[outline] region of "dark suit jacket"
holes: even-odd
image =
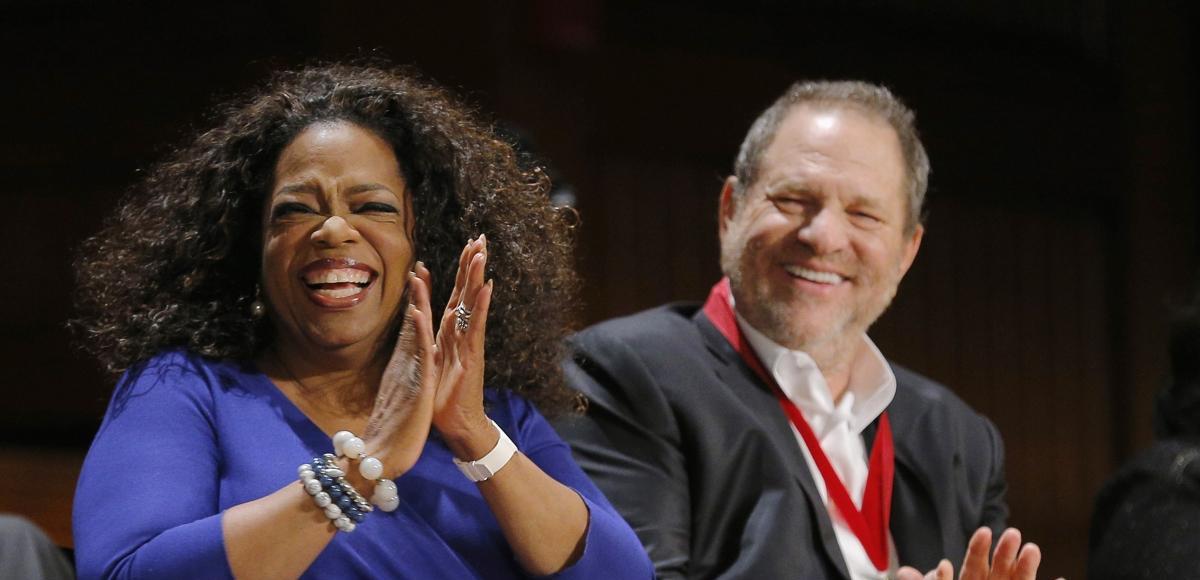
[[[559,433],[571,444],[577,460],[634,528],[652,557],[661,578],[848,578],[829,517],[787,419],[769,387],[761,383],[696,305],[672,305],[596,325],[571,339],[574,352],[566,367],[568,382],[590,399],[588,414],[558,422]],[[901,563],[929,571],[945,556],[959,569],[971,533],[984,524],[999,532],[1007,517],[1002,443],[996,428],[944,387],[893,364],[898,383],[896,396],[888,411],[894,432],[896,465],[890,527]],[[875,426],[863,434],[870,446]]]

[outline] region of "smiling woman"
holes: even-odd
[[[269,310],[279,332],[277,339],[282,351],[311,356],[328,349],[376,349],[389,331],[389,322],[397,319],[407,278],[414,265],[411,212],[407,202],[406,185],[395,156],[387,142],[370,131],[346,122],[321,122],[306,129],[281,152],[274,175],[275,188],[265,200],[262,277]]]
[[[77,562],[81,577],[519,577],[531,575],[650,577],[650,565],[635,535],[581,471],[541,415],[564,412],[573,402],[557,366],[575,288],[568,223],[549,205],[543,173],[520,168],[512,151],[442,91],[402,71],[335,65],[280,74],[260,91],[217,112],[218,124],[158,166],[82,251],[78,266],[81,341],[110,371],[123,373],[79,479],[74,517]]]

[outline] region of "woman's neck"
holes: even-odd
[[[258,360],[259,366],[275,383],[306,415],[315,420],[320,416],[332,418],[367,416],[370,412],[387,359],[379,354],[383,350],[378,348],[346,348],[329,350],[310,345],[302,345],[281,339],[263,351]]]

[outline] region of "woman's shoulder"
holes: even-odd
[[[113,402],[117,405],[136,397],[163,398],[210,399],[217,393],[228,389],[218,388],[245,383],[249,375],[255,372],[247,363],[236,361],[209,358],[183,348],[164,349],[153,356],[130,367],[118,380],[113,393]]]
[[[211,358],[184,348],[177,347],[161,350],[153,356],[137,363],[128,368],[123,376],[128,377],[136,375],[166,376],[178,376],[238,373],[243,374],[255,372],[251,363],[244,361]]]

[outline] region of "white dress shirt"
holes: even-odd
[[[737,322],[766,370],[771,373],[787,397],[799,408],[820,442],[822,449],[845,485],[852,501],[861,509],[868,473],[868,458],[862,431],[883,412],[893,399],[896,391],[896,379],[886,360],[865,333],[851,365],[848,387],[838,402],[833,400],[824,376],[811,357],[806,352],[788,350],[756,330],[738,314]],[[828,494],[821,474],[798,430],[793,426],[793,432],[831,519],[838,543],[851,576],[854,580],[885,579],[898,568],[894,542],[888,532],[889,558],[888,571],[881,572],[876,569],[858,538],[848,526]]]

